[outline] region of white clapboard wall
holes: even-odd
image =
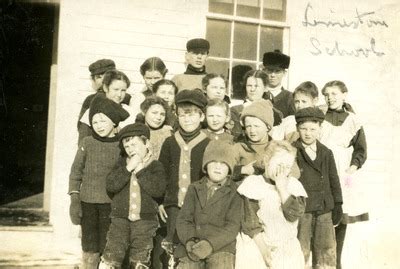
[[[343,80],[349,89],[348,100],[362,120],[366,132],[368,147],[368,159],[361,171],[362,177],[369,199],[371,222],[361,225],[349,227],[349,239],[346,243],[344,257],[346,268],[391,268],[399,259],[393,250],[395,246],[392,238],[399,238],[400,234],[392,224],[399,219],[393,211],[400,203],[399,197],[400,186],[396,170],[399,163],[398,151],[399,147],[398,138],[395,133],[399,134],[399,96],[398,89],[399,51],[399,39],[398,35],[400,28],[398,17],[400,6],[398,1],[387,0],[383,1],[306,0],[298,1],[288,1],[288,21],[291,27],[290,34],[290,52],[292,59],[289,76],[289,83],[291,91],[300,83],[307,80],[313,81],[321,90],[325,83],[331,80]],[[363,244],[360,251],[355,245],[359,241]]]

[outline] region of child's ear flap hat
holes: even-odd
[[[299,124],[308,121],[314,121],[322,123],[324,121],[325,117],[324,113],[318,108],[314,107],[307,107],[309,108],[305,108],[301,109],[295,113],[295,119],[297,124]]]
[[[101,59],[89,65],[89,68],[88,68],[92,76],[97,75],[103,74],[108,71],[111,70],[115,70],[116,68],[115,62],[113,60],[109,59]]]
[[[198,107],[204,112],[205,109],[207,104],[207,99],[201,89],[187,90],[188,89],[180,91],[175,98],[175,103],[177,107],[180,104],[186,103],[194,105]]]
[[[244,121],[245,117],[250,116],[255,117],[259,119],[264,122],[267,126],[272,127],[274,123],[274,116],[272,103],[268,100],[263,99],[255,101],[254,101],[243,109],[240,119],[241,122],[244,126]]]
[[[203,157],[203,165],[202,170],[206,173],[207,164],[214,161],[215,162],[222,162],[226,164],[229,168],[231,174],[232,174],[234,165],[235,165],[235,155],[232,153],[234,152],[233,145],[227,142],[223,141],[219,141],[213,140],[214,141],[210,141],[205,150]]]
[[[129,117],[129,113],[124,109],[123,109],[121,105],[116,103],[113,101],[101,95],[97,95],[92,101],[90,105],[89,112],[89,116],[90,124],[92,124],[92,120],[94,115],[98,113],[102,113],[106,115],[114,124],[116,127],[122,121],[123,121]]]

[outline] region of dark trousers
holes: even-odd
[[[154,220],[138,220],[133,222],[125,218],[112,218],[110,228],[107,237],[107,243],[102,257],[105,263],[113,266],[120,267],[127,251],[129,248],[129,258],[130,262],[135,264],[137,263],[150,264],[150,255],[153,248],[153,238],[158,227],[158,221]]]
[[[81,201],[82,209],[82,216],[81,220],[82,238],[81,237],[82,250],[85,252],[102,253],[106,244],[106,238],[107,234],[110,224],[110,220],[111,206],[109,203],[105,204],[87,203]]]
[[[176,268],[181,269],[234,269],[235,265],[235,255],[231,253],[227,252],[217,252],[212,254],[208,257],[206,259],[195,262],[186,257],[179,259],[178,267]]]
[[[337,263],[336,268],[339,269],[341,269],[341,257],[344,244],[345,237],[347,225],[342,223],[339,224],[339,225],[335,227],[336,240],[337,246]]]
[[[306,213],[299,219],[298,232],[298,236],[305,259],[307,265],[310,256],[310,252],[312,252],[312,260],[313,268],[336,268],[336,247],[335,232],[332,220],[332,216],[331,212],[320,215],[312,213]]]
[[[176,206],[170,206],[166,208],[165,209],[168,216],[167,221],[167,235],[165,239],[166,241],[175,243],[179,243],[179,240],[176,233],[176,221],[180,208]]]

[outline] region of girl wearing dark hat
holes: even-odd
[[[93,129],[92,136],[88,136],[82,139],[77,152],[71,169],[69,181],[69,193],[71,197],[70,212],[71,222],[76,225],[81,225],[82,231],[83,268],[97,268],[100,256],[104,249],[106,241],[106,235],[110,223],[109,216],[111,209],[110,205],[111,201],[106,192],[106,177],[113,167],[119,156],[118,138],[116,135],[116,128],[120,122],[126,119],[130,115],[120,105],[102,96],[97,96],[92,102],[89,111],[89,119]]]
[[[107,177],[107,191],[112,199],[111,209],[111,224],[107,236],[107,243],[101,259],[102,261],[99,268],[120,268],[125,256],[125,252],[129,251],[130,268],[150,268],[150,256],[153,246],[153,238],[159,225],[157,215],[157,203],[155,199],[162,197],[165,190],[166,183],[165,178],[165,172],[162,164],[153,157],[149,140],[150,136],[150,131],[148,127],[140,122],[126,126],[119,132],[119,138],[121,150],[121,156]]]
[[[103,79],[103,86],[102,86],[104,93],[99,94],[104,96],[118,104],[129,113],[129,117],[120,123],[119,126],[121,128],[125,126],[134,122],[137,114],[140,113],[140,109],[134,107],[134,98],[130,98],[130,101],[127,105],[124,100],[126,99],[127,94],[126,92],[130,85],[130,81],[128,77],[123,72],[116,70],[110,70],[105,73]],[[89,121],[89,111],[86,111],[80,120],[80,127],[78,128],[79,134],[79,141],[81,141],[85,136],[90,135],[91,129],[91,125]]]

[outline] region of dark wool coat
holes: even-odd
[[[183,205],[179,213],[176,224],[177,233],[181,243],[178,247],[175,253],[177,257],[181,257],[186,256],[185,243],[190,239],[194,237],[209,241],[213,249],[213,253],[218,252],[226,252],[235,253],[236,241],[236,237],[240,230],[240,225],[243,212],[243,200],[237,192],[237,184],[229,179],[224,185],[217,189],[211,198],[207,201],[207,176],[190,185]]]
[[[167,185],[166,191],[163,203],[165,207],[172,206],[178,206],[179,178],[179,173],[180,155],[182,150],[177,141],[175,135],[174,135],[167,138],[164,142],[161,149],[159,160],[163,165],[165,170],[166,175]],[[208,144],[210,140],[207,137],[193,147],[191,151],[191,157],[190,162],[186,165],[190,165],[190,176],[191,182],[195,182],[202,178],[205,175],[202,171],[202,162],[205,149]]]
[[[318,214],[323,214],[331,211],[334,207],[334,203],[342,203],[342,193],[339,179],[333,154],[331,150],[318,141],[317,142],[316,160],[312,161],[306,152],[300,140],[298,140],[292,144],[297,148],[297,163],[300,169],[301,173],[299,180],[303,185],[308,195],[305,213],[314,212]]]
[[[294,108],[293,93],[289,91],[282,88],[282,90],[277,96],[273,97],[273,104],[275,108],[282,112],[284,118],[290,115],[294,115],[295,111]]]
[[[165,172],[162,164],[158,161],[154,160],[147,166],[138,172],[136,175],[140,189],[141,204],[140,213],[140,219],[149,220],[157,220],[158,206],[157,202],[153,199],[162,197],[164,193],[166,184],[165,179]],[[107,177],[107,192],[112,199],[111,208],[112,208],[111,217],[115,217],[128,218],[130,198],[130,187],[131,173],[126,168],[126,158],[121,157],[118,161],[111,173]]]

